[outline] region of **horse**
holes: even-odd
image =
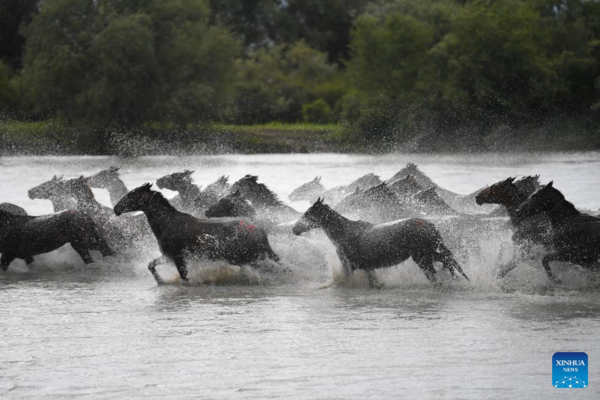
[[[205,215],[208,218],[239,217],[243,217],[254,218],[256,215],[256,211],[249,201],[243,198],[238,190],[223,197],[216,203],[211,206],[206,210]]]
[[[415,178],[414,175],[406,175],[404,178],[398,179],[388,184],[388,188],[393,192],[400,198],[407,198],[423,190],[424,189]]]
[[[334,206],[333,210],[344,215],[356,215],[359,219],[374,223],[381,223],[408,217],[416,215],[413,209],[401,200],[395,193],[391,191],[386,183],[382,183],[363,190],[357,187],[354,192],[350,193]]]
[[[523,220],[517,216],[518,207],[537,189],[539,176],[527,176],[515,182],[516,178],[510,177],[482,190],[475,198],[477,204],[499,204],[501,209],[494,211],[488,215],[502,215],[507,212],[514,231],[512,237],[512,241],[519,246],[518,249],[517,258],[501,268],[498,277],[502,278],[515,268],[520,260],[531,257],[531,245],[541,245],[548,248],[551,244],[551,227],[549,218],[542,213]]]
[[[444,244],[440,234],[434,225],[428,221],[418,218],[410,218],[389,223],[376,225],[363,221],[352,221],[342,216],[318,199],[304,214],[293,227],[293,233],[298,235],[316,228],[321,228],[336,247],[337,253],[343,265],[345,273],[349,274],[358,269],[366,271],[371,286],[379,286],[375,273],[375,269],[390,267],[400,263],[411,257],[423,271],[430,282],[436,283],[436,272],[433,266],[434,261],[440,261],[444,268],[448,269],[452,277],[456,277],[455,270],[468,280],[467,276],[454,258],[452,253]]]
[[[177,210],[158,192],[151,189],[152,185],[148,183],[131,191],[114,207],[114,211],[117,216],[127,212],[141,211],[145,214],[158,243],[162,256],[150,262],[148,268],[158,283],[164,283],[156,271],[156,266],[167,258],[174,261],[182,281],[188,281],[187,265],[185,260],[187,256],[203,256],[213,260],[222,259],[233,265],[251,264],[258,268],[258,261],[268,259],[278,262],[279,258],[270,246],[265,232],[245,219],[209,220],[202,220]]]
[[[463,215],[449,206],[437,192],[435,186],[432,186],[415,194],[409,198],[410,203],[423,215],[434,216]]]
[[[29,190],[28,193],[29,198],[33,200],[38,199],[46,199],[51,201],[54,212],[66,210],[77,210],[77,202],[70,196],[65,188],[65,182],[62,177],[58,177],[55,175],[51,180],[43,182],[43,183]]]
[[[94,262],[88,250],[99,250],[104,257],[115,254],[106,241],[98,231],[93,220],[88,216],[80,211],[70,210],[52,214],[39,216],[16,215],[0,209],[0,251],[2,255],[0,266],[4,272],[15,258],[23,259],[28,265],[32,263],[35,255],[51,252],[69,243],[86,264]]]
[[[362,176],[349,184],[345,186],[338,186],[328,190],[322,193],[322,199],[332,206],[336,204],[340,201],[347,195],[353,192],[358,188],[367,188],[381,184],[382,182],[379,177],[379,176],[372,173],[367,174]]]
[[[114,207],[122,197],[128,193],[128,189],[120,177],[119,172],[120,167],[112,166],[108,168],[88,177],[87,182],[90,187],[95,188],[107,189],[108,190],[112,206]]]
[[[325,192],[326,188],[321,183],[321,177],[317,176],[311,181],[304,184],[293,190],[287,198],[291,201],[298,201],[305,200],[312,201]]]
[[[232,185],[231,192],[239,191],[241,195],[252,203],[252,205],[256,210],[259,217],[264,217],[275,222],[286,222],[297,218],[302,214],[289,206],[284,204],[278,199],[277,195],[270,190],[266,185],[257,182],[258,176],[246,175]]]
[[[231,186],[228,182],[229,177],[223,175],[214,182],[206,186],[202,192],[209,196],[211,194],[218,199],[219,199],[227,195],[230,191]]]
[[[560,283],[559,279],[554,275],[550,267],[550,262],[555,261],[569,262],[587,268],[597,267],[597,263],[600,257],[600,218],[582,213],[575,208],[573,204],[566,200],[563,194],[553,186],[553,180],[535,192],[517,208],[517,218],[524,219],[544,212],[549,217],[553,232],[552,239],[553,252],[542,257],[542,263],[548,277],[556,283]]]
[[[178,172],[167,175],[157,180],[157,186],[161,189],[166,189],[178,192],[180,196],[172,200],[174,206],[181,210],[192,214],[196,216],[203,216],[204,210],[209,206],[218,201],[218,196],[211,192],[202,192],[201,187],[196,186],[193,182],[191,176],[195,172],[192,170],[185,170],[182,172]]]
[[[17,205],[10,203],[0,203],[0,210],[2,210],[11,213],[11,214],[24,216],[28,215],[27,211],[21,207]]]
[[[119,250],[123,250],[132,245],[135,239],[141,239],[146,237],[150,234],[150,230],[145,218],[141,215],[124,218],[116,218],[112,209],[99,203],[95,198],[94,194],[88,183],[88,179],[82,176],[66,181],[66,188],[73,197],[76,198],[79,205],[79,210],[90,216],[95,222],[98,228],[105,236],[113,246]]]
[[[424,188],[434,187],[437,194],[451,207],[456,210],[463,212],[473,212],[473,205],[469,201],[472,195],[467,195],[467,196],[456,193],[441,187],[435,183],[424,173],[420,169],[416,164],[409,162],[405,167],[399,171],[386,181],[387,183],[391,183],[408,175],[412,175],[417,182]]]

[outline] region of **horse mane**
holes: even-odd
[[[251,175],[246,175],[238,181],[232,186],[232,190],[234,190],[243,183],[247,183],[249,186],[249,193],[243,193],[245,197],[249,199],[252,202],[260,203],[261,202],[268,205],[279,205],[283,204],[276,194],[268,188],[265,184],[257,182],[259,176]]]
[[[167,208],[172,211],[176,211],[179,212],[164,196],[161,192],[153,190],[152,191],[149,187],[149,190],[152,194],[152,201],[156,202],[160,205]]]

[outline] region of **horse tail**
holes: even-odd
[[[455,270],[459,272],[467,281],[471,281],[464,272],[454,257],[452,252],[445,246],[443,242],[439,241],[439,252],[441,256],[441,261],[444,267],[448,269],[452,272]]]

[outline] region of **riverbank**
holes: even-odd
[[[535,127],[511,128],[501,125],[486,132],[465,129],[452,132],[421,132],[408,135],[404,133],[397,138],[377,141],[366,139],[363,133],[360,140],[353,135],[354,129],[341,124],[273,123],[258,125],[211,124],[181,128],[167,124],[151,124],[136,128],[108,128],[98,129],[68,125],[58,120],[30,121],[0,120],[0,155],[109,155],[132,156],[171,154],[232,154],[309,153],[387,153],[391,152],[418,153],[566,151],[600,150],[600,133],[590,127],[568,121],[562,121]]]

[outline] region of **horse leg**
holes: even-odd
[[[436,272],[433,266],[433,257],[429,256],[424,256],[415,260],[420,268],[421,268],[428,279],[431,283],[435,284],[437,281],[436,276]]]
[[[80,243],[71,243],[71,244],[73,248],[80,256],[86,265],[94,262],[89,252],[89,249],[82,244]]]
[[[15,258],[13,255],[3,254],[0,261],[0,268],[4,271],[6,271],[11,263]]]
[[[188,276],[187,267],[183,258],[179,258],[175,260],[175,264],[179,273],[180,277],[183,281],[188,282]]]
[[[552,261],[571,261],[572,258],[569,253],[563,252],[558,251],[547,255],[543,257],[542,262],[544,268],[550,280],[558,284],[562,284],[561,280],[556,277],[551,270],[549,263]]]
[[[381,289],[382,287],[377,277],[375,270],[367,270],[365,272],[367,276],[369,283],[370,287],[375,288]]]
[[[148,265],[148,269],[152,274],[158,284],[164,284],[164,281],[157,272],[156,270],[156,266],[166,261],[168,259],[164,256],[161,256],[151,261]]]

